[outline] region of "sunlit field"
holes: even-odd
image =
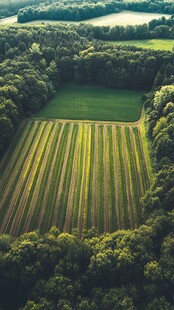
[[[174,46],[174,40],[170,39],[152,39],[150,40],[136,40],[118,41],[106,41],[106,43],[109,43],[115,45],[130,45],[128,46],[132,45],[139,48],[149,48],[157,50],[173,51],[172,50]]]

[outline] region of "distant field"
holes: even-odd
[[[172,49],[174,46],[174,40],[170,39],[153,39],[149,40],[138,40],[120,41],[106,41],[106,43],[109,43],[115,45],[132,45],[138,47],[145,48],[149,48],[153,49],[158,50],[172,51]]]
[[[95,18],[82,21],[81,22],[85,23],[89,23],[94,25],[97,26],[108,26],[123,25],[121,26],[129,25],[133,25],[147,23],[153,19],[158,19],[164,16],[168,19],[171,15],[166,14],[148,13],[141,12],[125,11],[121,11],[123,12],[111,14],[100,17]],[[77,24],[80,22],[64,21],[59,21],[41,20],[37,20],[39,21],[34,21],[28,22],[28,24],[43,23],[53,23],[60,22],[70,24],[68,23],[73,23]],[[17,22],[17,16],[14,16],[0,20],[0,24],[7,24]]]
[[[41,232],[47,232],[53,224],[59,227],[61,231],[72,232],[73,228],[77,228],[80,236],[83,229],[88,229],[95,226],[100,232],[112,232],[121,228],[125,229],[138,227],[141,221],[140,199],[149,187],[153,178],[144,131],[142,127],[129,125],[121,126],[101,124],[93,124],[73,122],[31,120],[22,126],[0,165],[0,233],[9,233],[13,236],[39,228]]]
[[[101,87],[87,86],[72,85],[68,85],[61,88],[53,99],[34,116],[36,118],[51,118],[66,119],[89,120],[95,120],[118,121],[131,122],[139,119],[141,114],[142,104],[142,99],[143,92],[138,91],[118,90],[110,89]]]
[[[168,19],[171,15],[164,14],[150,13],[139,12],[127,11],[123,11],[119,13],[110,14],[105,16],[95,18],[88,20],[85,21],[85,23],[90,23],[96,26],[111,26],[120,25],[124,26],[129,25],[137,25],[147,23],[153,19],[158,19],[164,16]]]
[[[59,21],[60,22],[69,24],[70,23],[78,24],[79,23],[89,23],[94,25],[95,26],[111,26],[120,25],[124,26],[129,25],[135,25],[147,23],[153,19],[158,19],[164,16],[168,18],[172,15],[165,14],[149,13],[139,12],[127,11],[123,11],[119,13],[115,13],[103,16],[90,19],[81,21],[82,22],[63,21]],[[36,21],[28,22],[29,24],[32,23],[53,23],[58,21],[41,20],[40,21]]]

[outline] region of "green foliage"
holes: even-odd
[[[60,234],[59,229],[53,227],[50,232],[43,236],[36,232],[26,234],[16,239],[4,235],[0,236],[0,308],[5,309],[78,309],[107,310],[173,309],[174,265],[174,214],[173,210],[174,190],[174,162],[173,63],[174,57],[172,53],[136,49],[132,47],[117,47],[90,40],[93,38],[121,38],[125,30],[125,36],[137,37],[154,35],[173,37],[173,22],[172,18],[167,21],[163,19],[135,28],[99,28],[86,25],[74,26],[39,26],[21,28],[17,26],[2,28],[0,40],[0,91],[1,107],[0,137],[1,151],[5,149],[15,131],[21,117],[35,112],[45,105],[54,93],[60,82],[76,80],[82,83],[92,83],[112,87],[146,89],[153,86],[153,92],[147,96],[146,106],[147,116],[146,120],[154,158],[156,165],[156,176],[155,181],[142,200],[142,211],[145,224],[134,230],[120,230],[112,234],[99,235],[94,231],[84,231],[82,239],[75,237],[78,232],[74,230],[74,235]],[[26,178],[30,173],[30,165],[25,169],[26,159],[35,138],[35,146],[29,161],[32,167],[38,143],[42,141],[35,136],[37,125],[32,129],[29,125],[21,140],[17,137],[19,148],[14,150],[14,158],[11,162],[10,152],[15,148],[13,144],[1,167],[3,175],[9,163],[9,169],[2,182],[0,191],[3,202],[0,215],[2,221],[7,211],[9,214],[1,229],[13,231],[17,222],[14,216],[16,212],[23,215],[19,201],[23,195],[24,187],[28,185],[28,197],[33,199],[34,188],[27,183],[27,178],[23,181],[20,174],[18,159]],[[121,200],[124,210],[123,214],[128,228],[128,215],[125,164],[122,142],[121,129],[117,128],[116,152],[119,159],[118,170],[120,186],[124,188]],[[83,128],[79,146],[78,177],[75,184],[78,188],[73,220],[77,225],[80,215],[82,186],[80,182],[83,178],[86,138],[86,132]],[[54,186],[49,193],[49,200],[53,197],[54,205],[57,198],[57,189],[61,174],[69,131],[68,123],[64,128],[53,176]],[[145,191],[150,185],[147,162],[144,153],[141,132],[135,127],[134,138],[142,174],[141,183]],[[104,209],[103,204],[104,162],[103,158],[104,148],[103,128],[100,128],[98,141],[101,154],[98,166],[100,173],[100,231],[102,231]],[[173,11],[173,5],[158,1],[150,3],[144,8],[144,2],[137,4],[127,3],[127,8],[133,7],[154,11],[164,9],[168,12]],[[57,221],[48,203],[43,224],[50,228],[51,220]],[[133,158],[131,154],[127,157],[131,163],[130,174],[134,180],[133,165]],[[127,129],[126,139],[130,153],[131,151],[130,136]],[[14,200],[15,208],[10,198],[16,191],[17,195]],[[8,183],[10,192],[6,192],[3,199],[2,195]],[[20,178],[20,191],[14,188]],[[113,138],[110,133],[109,143],[111,148]],[[63,207],[61,216],[63,220],[65,211]],[[54,152],[54,141],[51,150],[52,156]],[[43,179],[45,185],[48,171]],[[43,157],[47,150],[43,148]],[[42,130],[41,137],[46,131]],[[14,180],[13,186],[10,180]]]
[[[169,231],[161,230],[158,244],[159,250],[156,249],[156,240],[159,236],[159,228],[163,226],[162,221],[160,225],[156,219],[152,224],[144,225],[134,231],[119,231],[115,233],[85,238],[81,240],[74,236],[67,234],[59,234],[59,231],[54,227],[45,235],[41,235],[37,232],[28,233],[14,240],[6,236],[1,236],[1,245],[3,243],[3,250],[1,247],[0,264],[1,287],[0,294],[0,305],[4,308],[23,309],[92,309],[97,310],[101,309],[110,310],[110,309],[139,310],[143,308],[152,309],[156,309],[158,304],[163,310],[167,304],[168,309],[172,309],[173,303],[172,293],[173,281],[173,268],[174,264],[173,255],[173,236]],[[165,216],[166,220],[166,225],[170,227],[170,231],[174,231],[174,219],[172,213]]]

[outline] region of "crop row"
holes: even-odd
[[[42,233],[48,231],[52,225],[56,225],[62,231],[71,232],[76,229],[81,236],[83,229],[84,231],[96,226],[100,233],[104,231],[114,231],[121,228],[127,229],[137,227],[141,222],[140,199],[149,187],[152,174],[148,152],[144,147],[144,136],[138,127],[101,124],[55,122],[51,121],[37,121],[29,121],[21,127],[15,139],[9,149],[0,166],[0,232],[15,235],[35,229],[40,229]]]

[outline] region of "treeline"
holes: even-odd
[[[172,310],[174,305],[173,287],[174,283],[173,273],[174,259],[173,253],[174,227],[174,217],[173,213],[153,215],[146,224],[133,231],[121,231],[111,234],[98,235],[95,230],[91,230],[87,233],[83,232],[83,237],[80,241],[75,235],[62,234],[54,227],[47,234],[42,236],[37,232],[28,233],[14,240],[6,235],[0,235],[0,305],[1,309],[21,309],[73,310],[150,310],[161,309]]]
[[[0,153],[2,154],[9,144],[21,119],[24,115],[29,116],[39,110],[54,94],[60,83],[71,81],[75,81],[79,83],[93,83],[109,87],[118,88],[124,88],[144,90],[150,89],[156,78],[156,84],[169,80],[174,71],[174,55],[169,52],[162,52],[138,49],[131,47],[124,47],[107,45],[92,39],[93,35],[91,31],[91,26],[86,25],[74,26],[61,25],[57,26],[53,25],[46,26],[25,27],[21,28],[20,26],[2,27],[0,34],[0,111]],[[162,72],[162,77],[158,80],[159,72]]]
[[[27,7],[19,11],[18,16],[18,22],[22,23],[34,20],[57,20],[80,21],[88,19],[95,17],[103,16],[112,13],[116,13],[120,12],[123,7],[121,0],[114,1],[114,0],[108,1],[104,0],[100,2],[101,1],[92,2],[82,1],[79,3],[73,2],[75,3],[62,3],[58,1],[57,2],[53,1],[53,3],[47,5],[43,5],[38,7]]]
[[[1,0],[0,3],[0,18],[4,18],[9,16],[17,14],[19,9],[23,8],[27,6],[34,5],[39,5],[41,3],[45,2],[45,0]]]
[[[157,90],[150,93],[146,101],[148,133],[151,141],[152,153],[155,159],[156,167],[155,166],[156,174],[156,178],[155,182],[153,186],[147,193],[143,200],[142,206],[143,214],[144,218],[146,218],[155,210],[160,211],[164,210],[168,212],[173,211],[174,205],[174,136],[174,78],[172,74],[171,79],[171,83],[166,83],[167,85],[161,87]],[[160,79],[161,73],[160,72],[157,76],[158,81]]]
[[[26,7],[20,10],[18,14],[18,22],[22,23],[34,20],[53,20],[82,21],[88,19],[105,15],[112,13],[117,13],[123,10],[128,10],[144,12],[167,13],[174,14],[174,5],[170,2],[152,0],[136,2],[136,1],[129,2],[125,2],[121,0],[114,1],[116,0],[105,1],[107,0],[99,1],[93,1],[89,2],[85,0],[84,1],[72,2],[68,2],[62,3],[59,1],[52,1],[50,5],[47,3],[39,6],[33,7]]]
[[[118,0],[116,1],[112,0],[108,1],[104,0],[93,0],[89,1],[85,0],[44,0],[2,0],[0,3],[0,18],[2,18],[17,14],[20,9],[22,9],[19,15],[22,22],[29,20],[38,19],[50,19],[73,20],[82,20],[105,15],[118,12],[122,10],[127,10],[147,12],[162,13],[174,14],[174,4],[170,1],[151,0],[139,1],[124,2],[123,0]]]
[[[174,39],[174,18],[173,16],[167,20],[164,16],[160,19],[151,21],[147,24],[139,25],[131,26],[133,25],[123,26],[116,26],[112,27],[108,26],[92,26],[91,24],[91,30],[89,25],[89,30],[93,35],[94,38],[97,39],[109,41],[132,40],[156,39],[163,38]]]
[[[135,11],[141,12],[158,13],[174,14],[174,4],[172,1],[162,0],[152,0],[136,1],[132,0],[132,1],[129,2],[129,1],[125,3],[125,9]]]
[[[134,40],[155,39],[153,38],[159,39],[163,38],[174,39],[174,16],[170,16],[172,17],[168,18],[163,17],[159,19],[155,19],[151,21],[147,24],[138,25],[116,26],[111,27],[109,26],[97,26],[87,25],[87,28],[85,28],[86,35],[91,35],[93,38],[107,41]],[[18,21],[23,22],[23,17],[22,17],[19,12],[19,14],[20,18],[22,18]],[[28,13],[26,13],[28,17],[31,13],[31,9],[28,16]],[[40,19],[39,15],[38,14],[38,19]],[[64,13],[64,17],[66,18],[65,14]],[[27,21],[26,19],[25,22]]]

